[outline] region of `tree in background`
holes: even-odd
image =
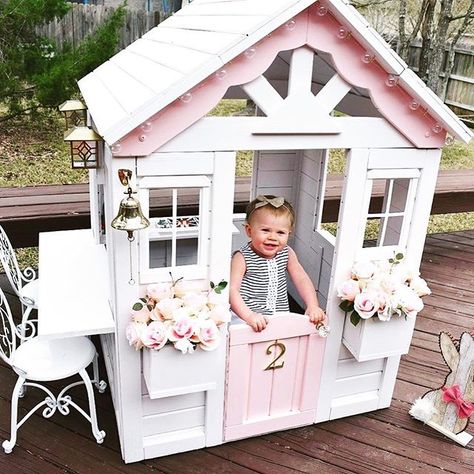
[[[356,0],[351,3],[363,13],[370,17],[372,22],[376,11],[375,19],[381,18],[380,24],[376,21],[374,26],[385,38],[388,42],[397,44],[397,51],[404,60],[408,62],[410,45],[417,39],[421,39],[421,49],[418,64],[411,64],[416,67],[419,76],[439,97],[445,98],[447,82],[454,66],[455,48],[462,36],[470,30],[474,17],[474,0]]]
[[[76,81],[111,57],[116,52],[120,31],[125,13],[123,5],[114,11],[104,23],[98,27],[94,34],[88,37],[75,49],[67,43],[60,52],[51,41],[37,34],[36,27],[52,21],[56,17],[62,18],[71,6],[64,0],[0,0],[0,105],[0,122],[19,115],[35,112],[44,108],[55,107],[78,92]]]

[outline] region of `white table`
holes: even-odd
[[[39,260],[38,335],[43,338],[61,338],[114,332],[115,326],[111,309],[109,304],[108,265],[104,246],[96,244],[90,229],[82,230],[64,231],[40,233],[39,240]]]

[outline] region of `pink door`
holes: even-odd
[[[224,439],[227,441],[313,423],[315,418],[325,340],[318,335],[314,325],[310,323],[307,317],[295,314],[284,314],[273,318],[265,330],[259,333],[254,332],[250,327],[244,324],[229,326],[230,337],[226,394]]]

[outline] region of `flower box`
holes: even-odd
[[[159,350],[143,350],[143,374],[150,398],[159,398],[184,394],[215,389],[218,378],[220,350],[212,351],[197,350],[191,354],[183,354],[175,348],[169,344]]]
[[[360,362],[408,353],[416,318],[407,318],[394,316],[388,321],[382,321],[377,318],[362,319],[355,327],[350,320],[350,314],[346,314],[343,333],[343,343],[352,354],[356,360]]]

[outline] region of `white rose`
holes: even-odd
[[[224,304],[216,305],[210,310],[210,317],[218,326],[224,323],[230,322],[231,318],[230,307],[228,303]]]
[[[200,293],[192,293],[181,296],[185,307],[189,309],[191,313],[197,313],[207,305],[207,298],[204,294]]]
[[[432,294],[431,293],[431,291],[426,282],[424,279],[417,276],[413,278],[410,282],[410,288],[412,288],[419,297],[421,297]]]
[[[409,318],[415,317],[418,312],[422,310],[424,306],[422,301],[420,297],[410,288],[406,286],[402,286],[396,293],[395,295],[398,301],[398,308],[406,314]]]
[[[183,305],[183,301],[179,298],[166,298],[157,303],[155,309],[155,313],[158,309],[160,315],[164,319],[173,319],[173,313],[179,308]]]
[[[221,293],[222,294],[218,294],[214,291],[211,291],[208,295],[208,306],[212,309],[214,306],[219,305],[223,305],[228,304],[228,297],[225,295]]]
[[[369,261],[361,261],[355,263],[352,268],[352,275],[357,279],[369,279],[374,275],[377,270],[376,266],[373,262]]]
[[[174,292],[176,296],[180,298],[187,294],[195,293],[195,294],[203,292],[203,286],[201,281],[197,280],[190,280],[192,281],[184,280],[179,280],[174,286]]]
[[[190,341],[190,340],[186,338],[182,338],[173,343],[175,348],[179,350],[184,354],[189,353],[193,353],[194,351],[194,346]]]

